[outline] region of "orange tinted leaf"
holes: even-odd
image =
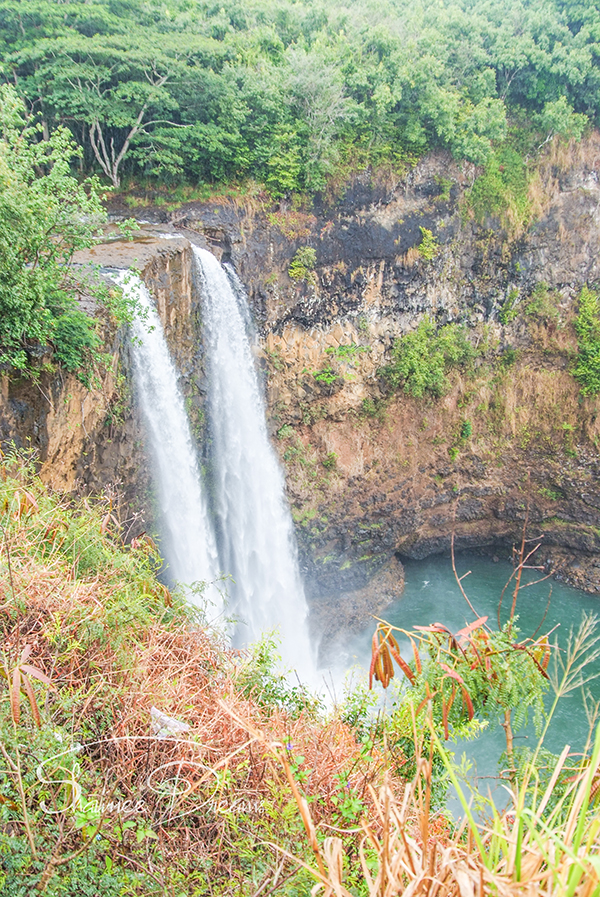
[[[448,717],[448,708],[442,695],[442,717],[444,733],[445,741],[449,740]]]
[[[387,635],[386,638],[387,643],[393,648],[397,651],[399,651],[399,647],[397,642],[395,638],[390,631]]]
[[[483,665],[483,662],[474,638],[468,638],[467,640],[470,649],[475,656],[475,659],[471,665],[470,669],[475,669],[479,665]],[[466,655],[465,653],[465,659],[468,659]]]
[[[173,606],[173,602],[172,597],[169,588],[163,584],[159,584],[160,588],[160,592],[165,602],[166,606],[171,607]]]
[[[378,651],[375,661],[375,679],[381,683],[383,682],[384,676],[382,660],[380,651]]]
[[[384,643],[382,646],[381,653],[382,658],[383,672],[385,679],[382,683],[383,687],[387,688],[391,680],[394,676],[394,670],[392,661],[389,650],[388,645]]]
[[[465,703],[467,707],[469,718],[469,720],[472,720],[474,716],[474,709],[473,705],[472,700],[465,686],[461,684],[461,689]]]
[[[478,618],[478,619],[457,632],[456,633],[456,637],[463,637],[469,635],[477,629],[482,627],[488,620],[488,615]]]
[[[10,807],[11,809],[15,810],[19,810],[19,808],[17,804],[13,801],[8,798],[7,798],[0,794],[0,803],[3,803]]]
[[[34,510],[39,512],[39,506],[37,501],[31,492],[24,490],[24,497],[27,504],[27,509],[30,511]]]
[[[549,680],[550,678],[546,670],[534,656],[532,652],[526,649],[526,652],[533,661],[539,671],[545,679]]]
[[[20,518],[27,513],[35,510],[39,510],[39,508],[36,500],[32,494],[26,490],[15,492],[15,497],[19,503],[15,513],[16,517]]]
[[[392,656],[400,668],[404,673],[407,677],[411,683],[414,683],[415,677],[413,672],[397,650],[390,648]]]
[[[369,671],[369,689],[372,689],[373,681],[373,676],[375,671],[375,667],[379,650],[377,635],[377,630],[374,634],[372,642],[372,653],[370,666]]]
[[[159,553],[156,544],[148,534],[144,531],[134,538],[133,538],[130,544],[132,549],[137,550],[142,550],[147,553],[151,551]]]
[[[33,689],[31,683],[26,675],[22,675],[22,686],[28,699],[34,720],[38,728],[41,728],[41,719],[39,710]]]
[[[21,668],[22,672],[38,680],[50,688],[55,689],[55,687],[48,676],[36,667],[30,664],[21,664]]]
[[[422,671],[422,666],[420,656],[415,642],[411,637],[410,639],[412,647],[416,670],[419,675]]]
[[[440,661],[439,667],[444,670],[446,674],[457,681],[462,685],[464,685],[464,679],[456,671],[451,668],[446,664]]]
[[[429,697],[425,697],[420,703],[417,708],[415,714],[418,717],[419,714],[424,707],[428,702],[430,698]]]
[[[17,666],[13,671],[12,676],[12,685],[10,688],[10,692],[11,714],[16,725],[19,725],[20,715],[20,698],[21,676],[20,670]]]
[[[451,695],[448,702],[448,712],[450,712],[450,710],[454,702],[456,695],[456,686],[453,682],[452,687]]]

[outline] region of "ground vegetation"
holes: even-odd
[[[562,659],[544,637],[524,638],[516,628],[515,605],[522,569],[531,563],[523,548],[518,559],[505,615],[498,629],[477,618],[460,633],[449,633],[438,624],[405,633],[414,643],[408,659],[401,657],[390,626],[382,622],[375,635],[372,674],[387,687],[397,664],[408,687],[399,690],[392,715],[375,714],[373,697],[366,687],[355,687],[341,706],[327,713],[306,687],[289,681],[277,668],[270,638],[246,653],[231,651],[207,624],[200,583],[192,606],[156,578],[160,560],[150,536],[141,534],[125,547],[109,500],[74,502],[50,493],[39,483],[29,457],[14,454],[2,457],[0,486],[2,667],[0,678],[0,884],[9,897],[35,894],[204,895],[305,894],[315,887],[327,894],[391,897],[410,888],[455,897],[476,886],[480,893],[523,894],[542,881],[546,894],[592,895],[600,886],[595,858],[598,817],[596,805],[600,741],[593,739],[582,757],[542,755],[543,741],[532,755],[513,755],[508,808],[503,812],[474,794],[486,816],[476,820],[446,741],[451,730],[472,727],[474,717],[514,714],[518,726],[524,688],[541,715],[542,736],[558,699],[586,680],[586,662],[599,653],[592,621],[573,637]],[[465,822],[457,826],[444,808],[447,783],[455,784],[465,809]],[[538,697],[544,689],[555,696],[548,708]]]

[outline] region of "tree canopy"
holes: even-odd
[[[293,191],[317,191],[341,159],[358,158],[368,163],[402,160],[441,146],[458,158],[484,165],[513,122],[527,123],[533,147],[556,133],[579,137],[587,123],[597,124],[600,106],[600,7],[598,3],[561,0],[373,0],[339,3],[328,0],[249,0],[244,4],[203,0],[0,0],[0,75],[15,86],[31,114],[39,116],[46,136],[59,127],[68,127],[83,150],[82,165],[86,171],[99,171],[116,187],[124,174],[211,183],[251,177],[267,185],[274,197]]]

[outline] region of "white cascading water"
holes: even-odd
[[[136,301],[141,312],[131,324],[134,381],[147,431],[156,472],[162,534],[161,547],[173,578],[186,587],[200,581],[208,584],[203,596],[212,604],[220,604],[220,595],[214,583],[219,573],[216,543],[201,484],[200,472],[183,400],[177,384],[177,374],[165,340],[162,324],[146,286],[137,276],[122,270],[116,277],[126,294]],[[194,599],[194,592],[189,592],[190,599]]]
[[[264,403],[252,352],[252,326],[244,289],[231,268],[226,272],[211,252],[193,247],[202,280],[203,311],[209,391],[209,410],[212,445],[213,492],[221,569],[233,577],[234,582],[229,588],[231,600],[230,610],[242,621],[236,634],[237,642],[255,641],[263,632],[279,629],[283,660],[309,679],[314,679],[315,661],[308,634],[307,605],[299,572],[293,526],[284,491],[284,479],[267,432]]]

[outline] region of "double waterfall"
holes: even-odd
[[[245,291],[231,267],[223,268],[210,252],[193,247],[202,289],[202,310],[208,390],[210,503],[207,498],[175,369],[166,344],[160,320],[145,286],[135,275],[122,273],[119,279],[124,288],[137,299],[142,314],[132,325],[133,374],[155,466],[163,538],[162,549],[174,578],[187,586],[199,581],[214,583],[221,573],[231,577],[220,590],[226,593],[224,616],[235,618],[231,641],[238,646],[255,640],[267,631],[278,630],[284,662],[312,679],[315,658],[308,636],[307,607],[299,571],[292,521],[285,497],[283,476],[268,436],[263,398],[253,353],[254,334]],[[213,603],[219,600],[217,588],[212,584],[207,597]]]

